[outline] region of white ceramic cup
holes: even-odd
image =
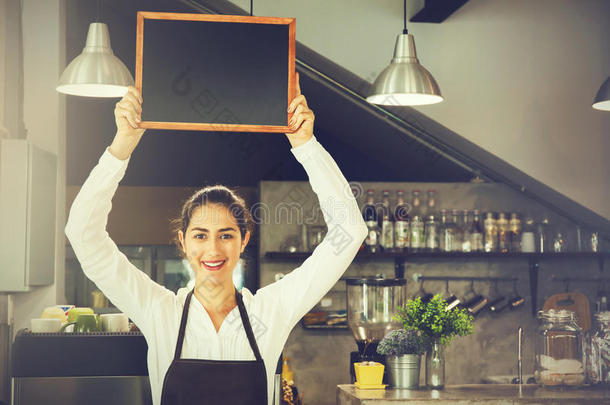
[[[535,241],[534,233],[532,232],[524,232],[523,234],[522,232],[521,245],[521,251],[525,253],[526,252],[536,252]]]
[[[44,318],[36,318],[31,320],[31,331],[34,333],[52,333],[57,332],[61,329],[62,323],[62,319]]]
[[[101,314],[102,327],[103,331],[112,332],[129,332],[129,320],[126,314],[120,313],[114,313],[112,314]]]

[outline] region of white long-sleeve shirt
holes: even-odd
[[[72,205],[65,231],[86,276],[93,281],[115,306],[130,317],[141,330],[148,344],[147,362],[154,405],[160,404],[163,381],[174,355],[181,315],[188,289],[183,287],[176,294],[155,282],[128,261],[106,232],[107,218],[111,208],[111,200],[126,170],[129,159],[119,160],[106,150],[82,187]],[[258,290],[254,295],[245,288],[242,289],[243,299],[266,368],[269,404],[272,404],[275,372],[277,361],[292,328],[328,291],[339,279],[353,259],[367,232],[356,202],[346,181],[333,159],[313,136],[308,142],[291,150],[307,172],[313,191],[317,194],[328,228],[327,236],[303,264],[278,281]],[[237,307],[227,316],[217,332],[206,310],[197,299],[191,299],[181,358],[221,360],[255,360],[243,327]]]

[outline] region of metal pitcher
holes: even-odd
[[[388,380],[390,387],[394,388],[403,389],[417,388],[419,385],[419,376],[421,355],[410,354],[406,354],[401,356],[386,356],[386,364],[388,375]]]

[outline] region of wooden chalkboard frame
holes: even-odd
[[[296,87],[295,78],[295,41],[296,31],[294,18],[245,16],[217,15],[178,13],[150,12],[138,11],[137,16],[136,72],[135,86],[142,94],[145,100],[145,89],[142,89],[143,56],[144,40],[144,19],[196,21],[205,21],[239,23],[278,24],[288,26],[288,61],[287,106],[295,96]],[[286,126],[270,125],[249,125],[243,124],[209,123],[170,122],[160,121],[143,121],[139,123],[139,128],[156,129],[214,131],[246,132],[289,133],[293,130],[287,125],[293,114],[286,112]],[[144,103],[143,109],[147,108]]]

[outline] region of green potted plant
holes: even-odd
[[[386,356],[386,363],[388,374],[388,384],[393,388],[409,389],[418,387],[421,355],[425,352],[426,346],[424,340],[420,332],[413,330],[398,329],[390,332],[382,339],[377,348],[377,353],[381,354]]]
[[[443,389],[445,381],[445,370],[444,347],[449,344],[455,336],[465,336],[473,333],[473,318],[466,310],[455,308],[447,311],[447,305],[441,295],[435,295],[429,302],[425,303],[419,298],[408,300],[405,306],[399,308],[394,318],[402,324],[405,330],[419,331],[424,340],[426,347],[426,384],[429,388]]]

